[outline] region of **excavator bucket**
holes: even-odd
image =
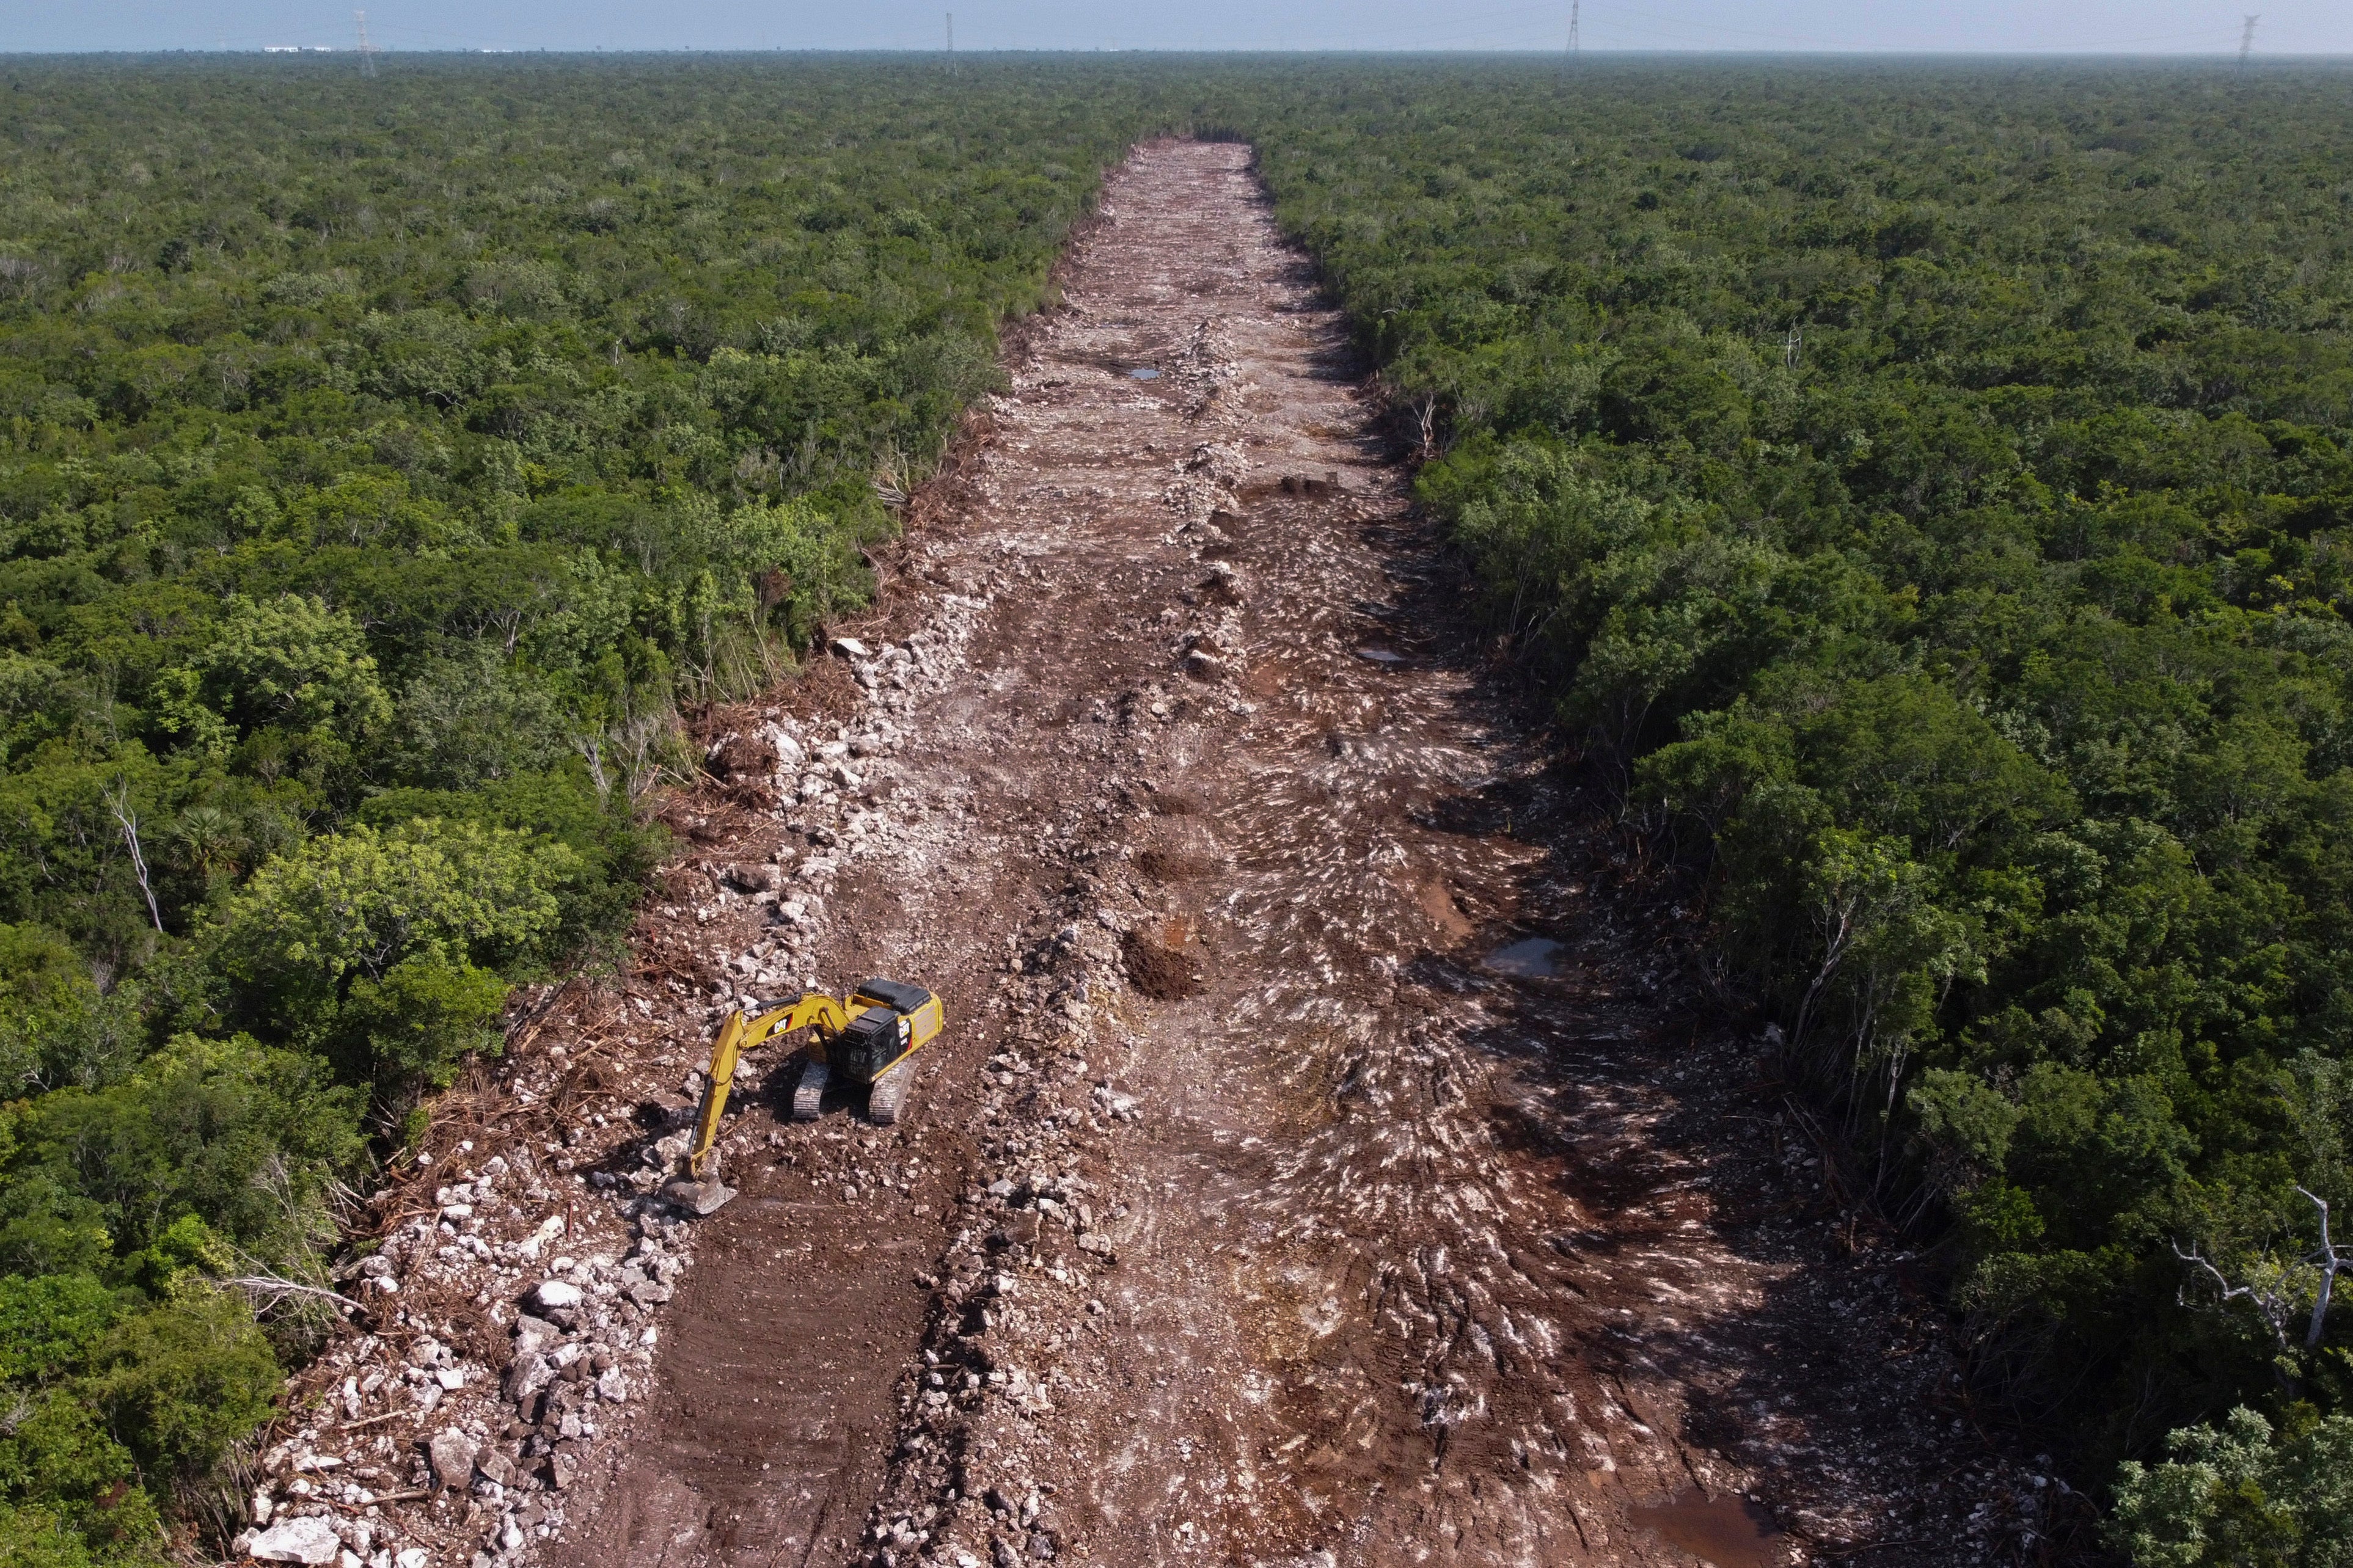
[[[676,1207],[697,1217],[706,1217],[737,1195],[737,1190],[714,1181],[698,1184],[678,1181],[664,1189],[664,1197]]]
[[[714,1150],[706,1166],[707,1173],[700,1180],[683,1175],[667,1184],[662,1190],[664,1199],[679,1209],[699,1217],[709,1215],[737,1195],[737,1190],[723,1184],[719,1175],[717,1153]]]
[[[682,1162],[679,1176],[663,1187],[663,1196],[670,1205],[699,1217],[712,1214],[737,1194],[720,1180],[716,1133],[749,1027],[745,1015],[739,1009],[729,1016],[715,1044],[705,1089],[698,1110],[690,1155]]]

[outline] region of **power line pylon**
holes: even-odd
[[[375,46],[369,41],[365,28],[365,14],[364,10],[354,11],[358,37],[357,47],[360,58],[361,74],[364,78],[374,79],[377,74],[374,62]]]
[[[2238,58],[2239,67],[2243,69],[2248,62],[2256,25],[2260,18],[2260,14],[2243,14],[2243,22],[2242,40]]]

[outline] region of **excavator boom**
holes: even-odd
[[[815,1025],[822,1037],[838,1033],[848,1026],[849,1016],[841,1002],[822,993],[809,993],[794,1001],[772,1004],[748,1021],[742,1009],[730,1013],[714,1048],[709,1078],[698,1112],[695,1130],[687,1161],[688,1176],[698,1183],[702,1180],[741,1055],[772,1037]]]

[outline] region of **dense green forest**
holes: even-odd
[[[1045,297],[1047,265],[1129,138],[1186,129],[1253,141],[1284,223],[1316,255],[1425,461],[1419,483],[1480,574],[1494,634],[1669,879],[1704,905],[1724,1000],[1771,1019],[1783,1068],[1838,1110],[1876,1210],[1943,1260],[1985,1394],[2069,1450],[2138,1562],[2318,1563],[2353,1531],[2353,1331],[2322,1308],[2317,1205],[2353,1199],[2353,73],[2315,68],[1165,61],[675,60],[395,60],[372,82],[337,61],[11,61],[0,124],[0,1556],[58,1564],[150,1559],[263,1415],[309,1325],[218,1284],[233,1275],[318,1278],[338,1184],[363,1184],[466,1050],[494,1047],[507,987],[616,942],[658,848],[641,808],[679,756],[678,707],[759,687],[870,585],[860,554],[993,371],[993,329]]]
[[[0,1426],[0,1555],[11,1563],[143,1560],[164,1548],[157,1510],[186,1512],[221,1457],[266,1414],[306,1324],[213,1283],[239,1275],[319,1283],[336,1183],[360,1184],[463,1051],[494,1045],[509,984],[618,939],[657,847],[633,809],[675,761],[678,705],[746,693],[786,669],[814,627],[870,587],[859,550],[892,526],[885,502],[932,462],[962,404],[994,382],[996,324],[1043,298],[1046,270],[1121,139],[1047,74],[960,84],[905,68],[406,62],[371,83],[334,62],[16,61],[0,100],[0,1368],[17,1412]]]
[[[2325,1312],[2318,1202],[2332,1205],[2343,1259],[2353,1183],[2353,71],[2058,67],[1625,65],[1572,71],[1423,68],[1311,78],[1245,117],[1287,224],[1308,242],[1436,457],[1419,481],[1478,563],[1495,625],[1648,843],[1703,889],[1727,988],[1766,1000],[1788,1069],[1835,1100],[1880,1210],[1942,1247],[1987,1390],[2072,1443],[2094,1483],[2125,1454],[2181,1462],[2126,1471],[2115,1538],[2143,1563],[2338,1563],[2353,1531],[2353,1314]],[[2227,1432],[2195,1425],[2245,1405]]]

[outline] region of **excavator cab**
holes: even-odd
[[[828,1085],[837,1074],[867,1089],[869,1119],[883,1126],[894,1122],[913,1080],[913,1054],[942,1033],[944,1014],[938,997],[922,987],[877,976],[863,981],[844,1002],[818,992],[732,1012],[722,1026],[691,1141],[678,1177],[664,1190],[672,1201],[699,1214],[710,1214],[734,1194],[717,1179],[715,1142],[740,1055],[770,1038],[809,1027],[812,1034],[791,1107],[794,1121],[812,1121],[819,1114]]]
[[[831,1069],[860,1083],[871,1084],[938,1034],[944,1021],[938,998],[920,987],[877,977],[863,982],[849,1000],[856,1010],[845,1030],[823,1045],[823,1058]]]
[[[813,1120],[819,1114],[828,1083],[837,1075],[868,1089],[868,1117],[881,1126],[893,1123],[913,1078],[913,1054],[938,1036],[944,1023],[941,1002],[923,987],[871,976],[852,992],[844,1009],[844,1023],[812,1042],[792,1100],[795,1121]]]
[[[852,1017],[848,1027],[825,1046],[826,1064],[834,1074],[870,1084],[881,1075],[905,1052],[910,1020],[886,1006],[869,1006]]]

